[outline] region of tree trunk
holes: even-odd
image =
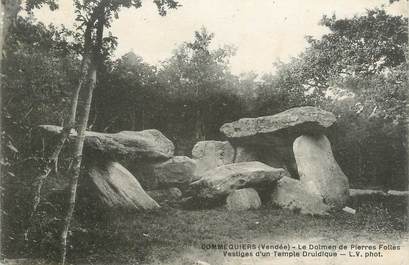
[[[72,175],[70,182],[70,196],[69,203],[66,216],[65,217],[62,231],[61,236],[61,263],[65,265],[66,255],[67,236],[70,227],[70,223],[72,218],[75,206],[77,188],[81,165],[82,158],[83,144],[84,146],[85,133],[89,117],[90,108],[92,100],[93,91],[96,85],[96,76],[97,72],[94,60],[89,67],[89,81],[88,90],[86,94],[85,103],[84,107],[83,114],[79,121],[78,134],[76,138],[75,145],[73,153],[73,161],[71,173]]]
[[[14,22],[18,13],[21,2],[21,0],[0,0],[0,13],[4,13],[3,14],[1,18],[1,22],[2,26],[0,28],[0,60],[2,59],[4,43],[6,39],[7,34],[10,27]]]
[[[4,43],[6,39],[10,25],[14,22],[18,12],[20,4],[20,0],[0,0],[0,14],[2,14],[0,18],[0,100],[2,97],[2,91],[1,87],[2,81],[2,74],[3,72],[1,67],[3,59],[3,51]],[[0,227],[2,227],[2,211],[0,211]],[[1,123],[2,119],[0,119],[0,131],[3,131],[2,125]],[[3,155],[3,151],[0,144],[0,155]],[[2,244],[0,244],[0,253],[2,253]],[[0,101],[0,111],[2,108],[1,99]],[[2,176],[2,171],[0,173]],[[1,206],[1,201],[0,204]]]
[[[145,106],[143,103],[141,111],[141,130],[145,130]]]
[[[26,229],[24,235],[25,240],[28,240],[28,236],[30,231],[30,227],[36,212],[38,206],[41,200],[41,192],[44,182],[48,177],[54,166],[57,172],[57,164],[59,155],[69,135],[71,130],[74,126],[76,117],[76,110],[77,110],[79,94],[83,84],[86,75],[89,62],[89,56],[84,56],[82,61],[81,68],[79,83],[74,92],[71,102],[70,112],[67,118],[60,136],[59,135],[59,139],[52,152],[47,158],[43,160],[41,165],[42,169],[40,174],[36,177],[32,208],[28,220]]]
[[[61,132],[59,139],[50,156],[49,156],[43,161],[42,168],[40,175],[36,177],[35,185],[35,189],[33,199],[33,203],[30,215],[28,219],[28,224],[26,229],[24,233],[25,240],[28,240],[28,236],[30,229],[31,223],[41,199],[41,192],[44,182],[47,178],[51,172],[54,166],[57,172],[57,164],[59,155],[69,135],[71,130],[75,124],[78,102],[79,95],[82,88],[84,82],[87,77],[88,69],[91,59],[91,54],[88,52],[84,52],[81,64],[79,81],[71,100],[70,112],[66,119],[63,130]],[[87,51],[91,50],[92,40],[92,27],[88,26],[84,33],[84,50]],[[93,24],[96,18],[95,18],[89,22],[89,26]]]
[[[27,227],[24,233],[25,239],[28,240],[28,236],[30,228],[31,223],[41,199],[41,192],[44,182],[52,171],[54,165],[56,171],[57,169],[57,164],[59,155],[66,141],[71,130],[74,126],[76,118],[76,114],[78,103],[79,95],[88,71],[88,67],[91,59],[90,54],[84,53],[82,60],[80,71],[80,75],[78,85],[75,90],[71,100],[70,112],[66,119],[64,126],[58,141],[52,152],[50,156],[43,161],[42,167],[42,171],[39,176],[36,177],[35,185],[35,189],[33,199],[33,203],[32,210],[29,217]],[[84,42],[84,50],[90,50],[91,42],[91,28],[88,26],[84,34],[85,41]]]
[[[67,238],[70,227],[71,220],[74,212],[76,199],[76,195],[81,166],[83,149],[85,137],[85,132],[87,128],[88,121],[91,107],[93,92],[96,86],[97,80],[97,69],[98,63],[101,63],[102,59],[101,51],[102,45],[104,24],[105,22],[105,6],[102,6],[101,12],[98,16],[96,28],[96,40],[93,49],[85,50],[86,53],[92,52],[88,73],[88,89],[84,96],[85,96],[83,112],[78,122],[78,130],[73,153],[73,163],[71,172],[72,176],[70,182],[70,199],[61,234],[60,242],[61,250],[61,264],[64,265],[66,260],[67,248]],[[88,23],[87,30],[91,30],[94,26]],[[87,38],[91,39],[91,33]],[[86,43],[89,39],[85,39]]]
[[[203,113],[202,113],[199,108],[196,113],[195,129],[196,139],[198,141],[200,141],[205,140],[204,125]]]
[[[134,131],[136,130],[137,109],[135,105],[132,106],[131,115],[131,130]]]

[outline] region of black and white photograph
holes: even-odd
[[[408,0],[0,0],[0,114],[0,265],[369,265],[409,265],[409,89]]]

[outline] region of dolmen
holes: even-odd
[[[108,207],[146,210],[158,208],[162,204],[178,201],[198,202],[203,205],[218,205],[222,202],[229,211],[240,211],[260,208],[262,204],[294,210],[305,214],[326,215],[333,209],[343,208],[349,197],[349,181],[335,160],[326,131],[336,122],[336,118],[332,113],[315,107],[305,106],[290,109],[274,115],[254,118],[245,118],[222,125],[219,131],[226,137],[225,141],[208,140],[195,143],[190,156],[174,156],[174,144],[158,130],[126,131],[111,134],[87,131],[85,135],[84,150],[84,174],[98,195],[98,199]],[[41,132],[55,137],[62,131],[61,126],[41,125]],[[76,134],[73,130],[68,139],[73,140]]]
[[[249,204],[250,196],[254,202],[254,192],[244,192],[239,196],[233,195],[237,190],[249,188],[259,192],[262,187],[271,187],[269,204],[293,210],[298,210],[302,213],[326,215],[329,210],[343,207],[349,196],[349,188],[348,179],[337,163],[333,155],[330,143],[325,134],[326,130],[336,122],[336,117],[330,112],[315,107],[305,106],[290,109],[275,115],[252,118],[245,118],[225,124],[220,128],[221,133],[226,137],[228,141],[203,141],[196,144],[192,151],[192,156],[196,161],[196,181],[190,185],[196,189],[195,195],[199,198],[206,198],[225,197],[227,206],[231,209],[250,209],[256,207],[257,203]],[[235,197],[237,202],[232,202]]]
[[[107,156],[113,159],[133,158],[136,159],[150,159],[154,160],[167,159],[173,157],[175,147],[172,142],[159,131],[154,129],[139,131],[122,131],[114,134],[88,131],[85,132],[84,147],[86,151],[94,151]],[[60,134],[63,127],[51,125],[40,125],[39,128],[43,134],[47,134],[51,136]],[[72,129],[68,140],[73,140],[77,135],[76,131]]]
[[[156,163],[167,160],[173,157],[174,153],[174,144],[159,131],[151,129],[137,132],[133,131],[124,131],[112,134],[86,131],[84,143],[84,161],[85,169],[82,173],[87,178],[87,182],[92,185],[92,192],[97,193],[97,197],[107,206],[113,208],[122,208],[142,210],[147,210],[159,208],[159,204],[146,193],[135,176],[120,163],[117,161],[142,161],[145,163]],[[63,127],[48,125],[42,125],[38,127],[43,135],[58,137]],[[72,141],[76,136],[76,132],[72,129],[68,140]]]

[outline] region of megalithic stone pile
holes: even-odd
[[[283,169],[278,169],[268,166],[263,163],[255,161],[251,162],[243,162],[223,165],[204,172],[199,180],[198,180],[190,184],[192,188],[197,191],[196,196],[202,198],[215,199],[226,196],[237,189],[271,184],[282,178],[284,176],[288,176],[286,171]]]
[[[203,193],[211,195],[217,191],[230,191],[241,188],[252,188],[259,189],[261,184],[268,185],[274,178],[275,184],[271,191],[271,203],[285,208],[298,209],[303,213],[316,214],[326,214],[329,209],[341,207],[345,204],[349,194],[348,180],[335,160],[332,152],[330,143],[325,134],[326,129],[335,123],[336,117],[331,113],[315,107],[307,106],[294,108],[274,115],[255,118],[244,118],[224,125],[219,129],[226,137],[228,141],[224,142],[214,141],[205,141],[197,143],[192,152],[192,156],[197,162],[196,177],[200,179],[190,185],[194,188],[201,187],[196,193],[198,197],[203,197]],[[267,172],[271,172],[271,176],[267,177],[262,181],[258,181],[258,185],[254,185],[249,179],[258,179],[256,174],[244,178],[239,174],[232,174],[235,168],[240,172],[248,172],[242,162],[249,162],[259,160],[258,164],[251,164],[252,171],[257,172],[262,169]],[[286,172],[277,176],[276,171]],[[230,171],[223,170],[227,164]],[[231,183],[230,189],[224,187]],[[240,187],[235,183],[243,183]],[[198,183],[207,184],[199,186]]]
[[[197,143],[192,150],[192,158],[184,156],[174,156],[174,144],[158,130],[126,131],[112,134],[86,131],[84,149],[85,163],[85,172],[102,202],[110,208],[128,208],[144,210],[158,208],[159,204],[148,194],[166,202],[177,200],[180,193],[191,196],[194,200],[225,201],[228,210],[241,210],[258,208],[265,201],[280,207],[299,210],[303,213],[314,214],[327,214],[328,210],[344,206],[349,196],[348,180],[334,158],[329,140],[325,135],[326,129],[334,124],[336,120],[335,116],[331,113],[315,107],[306,106],[291,109],[274,115],[255,118],[245,118],[223,125],[220,129],[228,141],[202,141]],[[61,126],[41,125],[41,132],[56,137],[61,130]],[[68,139],[73,140],[76,134],[73,130]]]
[[[86,187],[93,192],[97,193],[97,197],[107,206],[113,208],[124,208],[142,210],[158,208],[159,204],[146,193],[134,175],[118,162],[122,160],[143,161],[143,163],[156,163],[173,157],[174,151],[174,144],[158,130],[146,130],[137,132],[133,131],[125,131],[112,134],[87,131],[85,134],[84,149],[85,172],[82,173],[91,180],[92,187]],[[58,126],[48,125],[41,125],[39,127],[42,134],[57,137],[62,128]],[[69,140],[73,140],[77,133],[73,130],[69,136]]]

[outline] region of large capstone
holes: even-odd
[[[245,118],[229,123],[224,124],[219,130],[232,142],[250,142],[263,145],[268,144],[272,141],[275,144],[275,139],[270,139],[278,136],[282,136],[290,134],[297,134],[299,135],[319,131],[332,125],[336,120],[335,115],[330,112],[310,106],[301,107],[293,108],[277,114],[269,116],[265,116],[254,118]]]
[[[331,113],[315,107],[307,106],[294,108],[288,110],[274,115],[255,118],[245,118],[229,123],[223,125],[220,130],[228,139],[236,151],[236,157],[240,162],[240,157],[248,159],[260,161],[273,167],[286,169],[293,177],[298,178],[298,173],[292,148],[293,142],[296,137],[306,133],[321,133],[336,121],[336,117]]]
[[[257,209],[261,207],[261,200],[256,190],[252,188],[243,188],[245,189],[236,190],[229,194],[226,200],[226,208],[231,211],[240,211],[253,209]]]
[[[230,194],[233,190],[249,187],[254,187],[254,188],[266,186],[275,182],[284,176],[288,176],[287,171],[281,168],[273,168],[260,162],[253,161],[255,162],[246,162],[224,165],[205,172],[203,174],[199,180],[194,182],[190,185],[194,191],[194,196],[205,199],[217,199]]]
[[[86,174],[90,179],[95,188],[93,192],[97,193],[97,197],[107,206],[113,208],[121,208],[143,210],[154,209],[159,207],[158,203],[147,194],[141,186],[136,178],[125,168],[120,163],[109,161],[100,161],[88,166]]]
[[[334,157],[331,149],[331,145],[328,139],[325,135],[302,135],[295,140],[294,143],[293,148],[301,183],[305,189],[311,193],[319,195],[323,197],[326,204],[339,207],[344,206],[349,196],[349,188],[348,179],[339,166]]]
[[[275,205],[286,209],[295,210],[299,211],[304,214],[321,215],[327,215],[331,207],[324,203],[323,198],[319,195],[311,193],[303,186],[299,180],[294,179],[286,177],[284,177],[278,181],[272,192],[271,197],[271,202]]]
[[[171,158],[174,154],[174,150],[175,148],[172,142],[159,131],[154,129],[139,131],[123,131],[111,134],[109,133],[102,133],[90,131],[86,131],[84,145],[86,151],[94,151],[114,159],[122,159],[153,160],[165,160]],[[62,128],[63,127],[51,125],[39,125],[41,132],[56,136],[61,132]],[[76,131],[72,130],[69,136],[69,140],[73,140],[77,135]]]

